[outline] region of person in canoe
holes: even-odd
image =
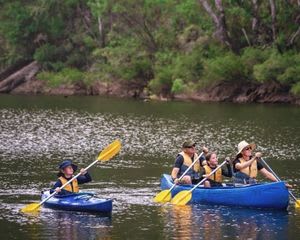
[[[188,140],[183,143],[182,147],[182,151],[177,155],[174,166],[171,173],[171,176],[175,184],[196,184],[200,179],[199,175],[200,167],[206,164],[204,155],[209,151],[206,147],[203,147],[203,151],[204,153],[200,158],[194,165],[181,180],[179,183],[179,179],[182,175],[188,168],[193,162],[194,160],[198,158],[198,154],[196,152],[196,144],[193,140]]]
[[[222,186],[222,176],[230,177],[231,179],[232,175],[232,171],[229,160],[227,161],[225,165],[224,165],[220,168],[212,175],[208,177],[208,179],[204,182],[204,186],[207,187],[217,187]],[[204,178],[209,174],[216,168],[218,167],[218,159],[216,153],[212,152],[213,153],[208,153],[206,156],[206,160],[207,164],[203,166],[203,167],[200,172],[200,176]]]
[[[245,141],[241,141],[238,145],[238,151],[236,155],[236,157],[233,162],[234,180],[235,183],[249,184],[253,184],[257,183],[256,178],[259,171],[263,176],[272,181],[276,182],[277,180],[273,174],[266,169],[265,169],[263,165],[259,160],[261,156],[260,152],[255,153],[254,157],[252,153],[252,152],[256,147],[257,146],[253,143],[249,144]]]
[[[61,195],[70,194],[79,192],[79,188],[78,185],[90,182],[92,180],[91,177],[88,172],[83,169],[80,170],[81,174],[77,179],[75,179],[61,190],[60,187],[72,178],[77,169],[77,165],[73,164],[71,160],[64,160],[59,166],[58,179],[54,186],[50,191],[51,194],[54,191]]]

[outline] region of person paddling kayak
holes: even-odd
[[[54,192],[55,191],[60,195],[70,194],[79,192],[79,184],[83,184],[92,181],[92,179],[88,172],[83,169],[80,170],[81,174],[77,179],[75,179],[69,184],[61,190],[60,191],[60,187],[72,178],[77,169],[77,165],[73,164],[71,160],[64,160],[59,166],[58,179],[54,186],[50,191],[50,193]]]
[[[175,162],[174,167],[172,170],[171,176],[175,184],[179,184],[179,179],[188,168],[198,156],[196,152],[196,144],[193,140],[188,140],[183,143],[182,148],[182,152],[179,153],[176,158]],[[207,163],[205,163],[205,158],[206,157],[202,156],[180,181],[181,184],[196,184],[200,179],[199,175],[200,167]],[[203,147],[203,151],[205,155],[208,151],[207,147]]]
[[[226,161],[226,165],[224,165],[216,171],[213,175],[209,176],[207,180],[204,182],[204,186],[207,187],[217,187],[222,186],[222,180],[223,182],[222,176],[230,177],[231,179],[232,175],[232,170],[229,161]],[[200,172],[200,176],[204,178],[208,175],[215,169],[218,167],[218,159],[216,153],[212,152],[213,153],[208,153],[206,156],[206,160],[207,164],[202,168]]]
[[[262,154],[260,152],[256,152],[254,156],[252,155],[252,151],[255,150],[256,146],[254,143],[249,144],[245,141],[241,141],[238,145],[238,151],[236,155],[236,157],[233,162],[234,180],[235,183],[249,184],[253,184],[257,183],[256,178],[259,171],[265,178],[266,178],[274,182],[278,182],[275,176],[264,167],[264,165],[258,160],[260,159]],[[286,183],[286,185],[289,189],[291,187],[290,185]]]

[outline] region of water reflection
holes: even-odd
[[[42,227],[41,231],[43,232],[44,236],[51,236],[51,238],[56,238],[62,240],[67,240],[74,239],[72,240],[91,239],[111,239],[111,223],[112,225],[111,217],[81,213],[61,211],[54,211],[48,210],[41,213],[41,219]]]
[[[185,206],[162,206],[161,211],[165,226],[164,230],[166,235],[172,234],[172,239],[184,240],[187,239],[205,239],[203,240],[230,238],[234,236],[238,239],[287,239],[289,217],[288,212],[282,211],[267,211],[259,210],[209,206],[197,205],[187,205]]]

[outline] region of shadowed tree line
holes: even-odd
[[[97,81],[105,83],[119,82],[126,88],[135,88],[138,94],[144,92],[166,96],[181,93],[195,92],[204,87],[222,82],[256,82],[261,83],[272,81],[281,84],[294,94],[300,94],[300,0],[182,0],[63,0],[32,0],[26,1],[0,0],[0,70],[3,71],[35,60],[42,66],[37,78],[46,82],[50,86],[79,83],[89,87]]]

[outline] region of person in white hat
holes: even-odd
[[[255,150],[256,146],[254,143],[249,144],[245,141],[241,141],[238,145],[238,152],[237,152],[235,160],[233,162],[233,169],[235,177],[235,179],[234,177],[235,183],[252,184],[256,183],[256,178],[259,171],[263,176],[272,181],[276,182],[277,180],[274,175],[265,168],[259,160],[262,154],[260,152],[256,152],[254,156],[252,155],[252,151]]]

